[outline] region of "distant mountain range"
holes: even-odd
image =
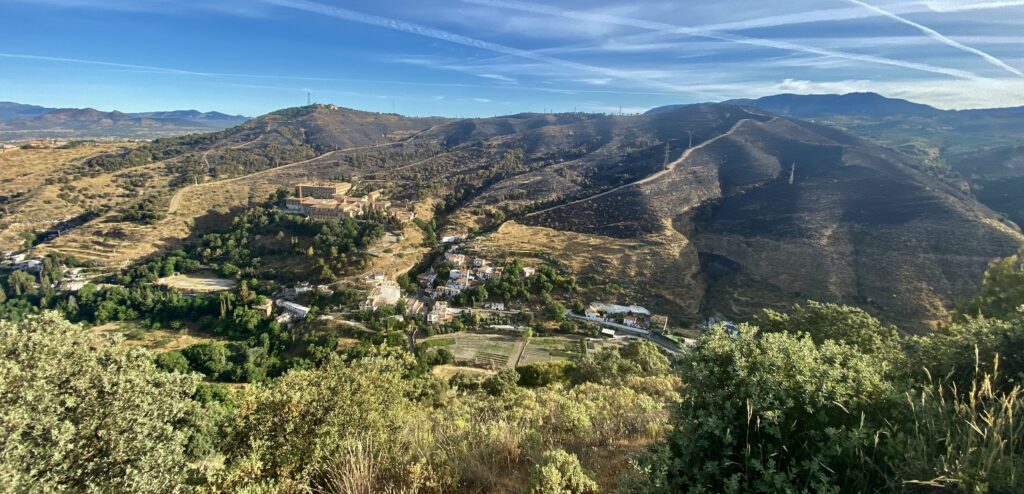
[[[923,117],[998,115],[1011,115],[1024,116],[1024,107],[960,110],[942,110],[928,105],[895,98],[890,98],[871,92],[859,93],[807,95],[789,94],[781,94],[755,99],[737,99],[726,101],[726,103],[756,107],[778,114],[800,118],[813,118],[834,115],[876,117],[910,116]]]
[[[135,113],[125,113],[118,111],[105,112],[89,108],[52,108],[8,102],[0,102],[0,140],[9,140],[43,138],[75,138],[98,137],[137,138],[152,138],[221,130],[244,123],[248,117],[217,112],[201,112],[194,110],[187,110]]]

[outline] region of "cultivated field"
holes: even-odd
[[[439,347],[448,348],[455,356],[457,364],[478,368],[493,369],[544,362],[575,359],[581,356],[580,345],[582,338],[565,336],[547,337],[532,337],[527,344],[522,336],[516,335],[481,333],[454,333],[430,337],[421,343],[419,348]]]
[[[236,280],[219,278],[209,274],[195,274],[183,275],[179,274],[173,276],[162,278],[157,281],[158,284],[183,291],[192,292],[202,292],[206,293],[224,291],[233,288],[236,284]]]

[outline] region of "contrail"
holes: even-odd
[[[1020,77],[1024,78],[1024,73],[999,59],[987,53],[956,41],[928,27],[883,9],[859,0],[846,0],[852,3],[856,4],[873,11],[879,14],[915,28],[919,30],[929,37],[947,45],[968,53],[978,55],[990,63]]]
[[[981,79],[978,75],[968,71],[856,53],[852,53],[782,41],[750,37],[702,28],[689,28],[661,22],[595,13],[574,11],[533,3],[503,0],[462,0],[468,3],[520,11],[541,15],[550,15],[578,20],[585,20],[648,30],[666,34],[694,36],[757,46],[872,63],[916,70],[972,80]]]
[[[665,90],[677,92],[689,92],[715,97],[721,96],[704,92],[690,87],[673,84],[647,77],[642,77],[632,72],[574,62],[474,38],[442,30],[395,19],[373,15],[306,0],[262,0],[268,4],[298,10],[335,18],[422,36],[511,56],[523,58],[579,71],[589,72],[624,80],[642,83]]]
[[[285,75],[238,73],[204,72],[168,67],[132,64],[108,61],[26,54],[0,52],[0,58],[20,59],[90,65],[147,73],[167,74],[206,78],[253,79],[311,82],[325,82],[362,83],[426,87],[437,87],[493,89],[494,85],[463,83],[451,83],[393,80]],[[632,90],[609,90],[565,88],[522,85],[502,85],[503,90],[532,91],[562,94],[623,94],[657,96],[676,96],[680,91]],[[706,92],[713,88],[702,86],[692,86],[693,92]],[[296,90],[306,92],[308,88],[289,88],[265,86],[269,89]]]

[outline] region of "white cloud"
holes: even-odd
[[[513,83],[519,82],[514,78],[498,74],[490,73],[481,73],[479,74],[474,74],[479,77],[496,80],[504,82]]]

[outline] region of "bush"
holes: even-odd
[[[596,494],[600,491],[597,484],[583,469],[576,456],[559,449],[545,452],[541,461],[533,472],[527,492],[531,494]]]
[[[168,372],[186,373],[191,372],[191,369],[188,361],[181,352],[175,351],[169,351],[157,355],[154,360],[156,365],[161,369]]]
[[[51,312],[27,318],[19,325],[0,320],[0,423],[0,474],[5,492],[134,492],[147,493],[182,492],[192,459],[186,450],[201,421],[197,404],[190,399],[198,383],[195,376],[161,372],[155,367],[149,352],[136,348],[122,348],[100,339]]]
[[[687,389],[676,416],[675,430],[669,437],[667,456],[659,467],[652,469],[666,476],[652,481],[666,492],[867,492],[885,488],[891,476],[875,464],[886,465],[878,435],[896,408],[895,390],[884,377],[884,366],[850,346],[827,340],[818,347],[810,337],[784,333],[758,334],[757,329],[742,325],[738,336],[730,336],[719,330],[704,336],[682,362]]]

